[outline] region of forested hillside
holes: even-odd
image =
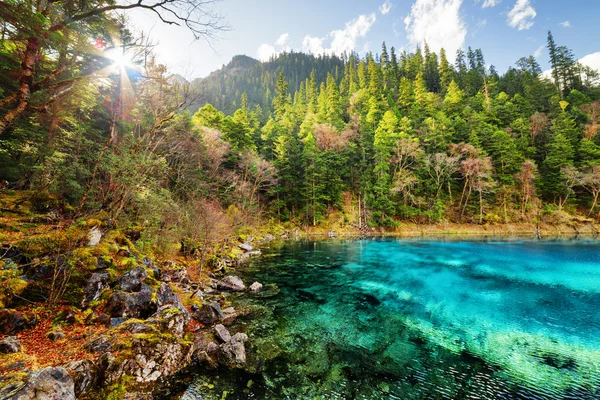
[[[363,59],[354,54],[344,58],[343,67],[329,70],[324,81],[314,72],[298,86],[298,80],[307,70],[297,65],[298,54],[284,55],[266,65],[281,64],[270,109],[264,100],[272,96],[268,85],[261,99],[250,80],[241,79],[240,88],[223,86],[222,98],[235,98],[244,86],[252,89],[252,97],[242,93],[240,106],[231,117],[228,109],[206,105],[195,114],[193,123],[219,131],[236,154],[260,154],[276,171],[277,183],[267,191],[271,213],[282,219],[315,226],[344,203],[355,202],[358,211],[353,222],[361,226],[367,224],[393,227],[403,220],[426,223],[447,220],[458,222],[494,223],[538,220],[541,213],[551,214],[566,207],[571,211],[594,216],[600,187],[599,86],[598,73],[578,64],[568,47],[556,45],[549,32],[548,48],[553,67],[552,80],[543,78],[539,64],[533,56],[522,58],[502,75],[492,66],[487,69],[482,50],[459,51],[452,65],[443,49],[439,56],[425,47],[410,54],[404,52],[398,56],[392,47],[389,53],[384,44],[380,55],[369,54]]]
[[[191,108],[198,104],[210,103],[226,114],[233,114],[241,105],[241,97],[244,92],[250,104],[257,105],[266,110],[271,109],[273,97],[275,93],[275,85],[278,74],[283,73],[291,91],[297,91],[313,71],[317,83],[325,81],[329,72],[339,79],[343,70],[343,62],[340,58],[333,56],[326,56],[316,57],[312,55],[301,53],[285,53],[267,62],[263,63],[249,57],[241,55],[235,56],[228,65],[204,78],[193,80],[191,84],[190,91],[195,100]]]

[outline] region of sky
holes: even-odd
[[[214,11],[223,16],[230,28],[210,43],[203,40],[194,41],[193,35],[185,28],[162,24],[151,12],[137,10],[128,14],[130,20],[137,30],[149,33],[154,40],[158,61],[166,65],[171,72],[180,74],[189,79],[203,77],[227,64],[234,55],[243,54],[265,61],[282,51],[302,51],[317,54],[339,54],[353,50],[362,55],[369,51],[379,53],[384,40],[388,48],[395,47],[398,53],[404,50],[411,51],[425,40],[432,50],[439,53],[439,48],[443,46],[452,61],[458,48],[482,48],[488,66],[493,65],[502,73],[522,56],[535,55],[543,69],[548,69],[549,58],[545,46],[548,29],[552,31],[556,44],[570,47],[578,60],[600,70],[600,25],[597,20],[600,13],[600,0],[330,0],[326,1],[310,0],[223,0],[214,4]]]

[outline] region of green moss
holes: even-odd
[[[25,382],[27,379],[30,373],[18,371],[20,372],[11,373],[11,374],[4,375],[2,380],[0,380],[0,389],[10,385],[18,385]]]
[[[0,278],[0,308],[4,308],[8,306],[10,302],[14,297],[22,294],[28,286],[27,282],[19,278],[12,278],[4,279]]]

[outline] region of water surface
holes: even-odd
[[[597,240],[557,240],[551,241],[517,240],[477,241],[381,239],[290,243],[267,251],[246,269],[244,279],[261,281],[267,287],[262,296],[240,299],[239,307],[250,307],[255,311],[243,327],[252,339],[252,350],[266,360],[259,374],[234,373],[228,376],[207,376],[199,378],[188,391],[188,399],[201,390],[204,398],[224,398],[307,399],[504,399],[521,398],[544,399],[575,399],[600,398],[600,247]]]

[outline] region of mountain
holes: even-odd
[[[282,54],[264,63],[245,55],[235,55],[227,65],[205,77],[193,80],[191,84],[191,93],[196,99],[189,111],[194,112],[205,104],[210,103],[226,114],[231,114],[239,107],[242,94],[246,93],[250,108],[259,105],[263,110],[270,109],[277,77],[281,71],[289,85],[288,90],[292,93],[299,89],[301,83],[307,79],[314,70],[317,85],[326,80],[327,73],[331,72],[337,80],[342,75],[344,63],[341,58],[334,56],[316,56],[309,54],[291,52]]]

